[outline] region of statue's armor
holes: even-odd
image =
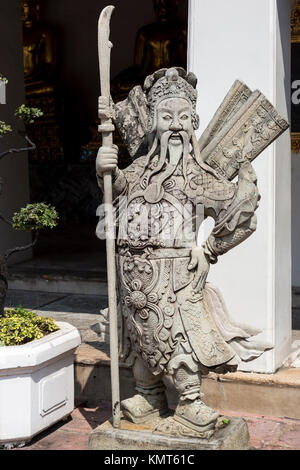
[[[257,206],[258,190],[248,172],[241,176],[237,185],[225,180],[204,164],[198,162],[189,154],[185,165],[180,161],[174,172],[159,187],[166,168],[152,177],[145,189],[141,184],[157,164],[158,157],[152,158],[150,167],[145,171],[146,157],[140,157],[124,170],[118,170],[114,178],[113,188],[118,216],[117,263],[120,305],[132,346],[153,374],[157,375],[163,372],[173,373],[182,364],[191,371],[204,370],[226,363],[233,364],[235,352],[224,340],[203,301],[202,293],[194,293],[191,285],[195,270],[188,270],[192,248],[197,245],[197,229],[205,217],[212,216],[216,222],[215,229],[204,246],[206,254],[212,263],[216,262],[217,257],[249,236],[255,229],[253,215]]]

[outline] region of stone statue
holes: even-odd
[[[99,100],[99,116],[112,117],[134,161],[124,170],[118,169],[117,146],[101,147],[96,162],[98,185],[103,188],[103,173],[112,170],[114,205],[116,212],[117,238],[117,264],[121,350],[122,360],[132,364],[137,394],[121,403],[123,415],[133,423],[142,423],[169,412],[162,378],[166,374],[171,375],[179,397],[173,420],[196,432],[211,431],[216,425],[219,415],[203,403],[201,389],[201,376],[211,371],[221,373],[235,370],[240,362],[254,359],[273,346],[254,340],[259,330],[234,322],[229,316],[221,294],[217,288],[206,280],[211,264],[218,263],[219,257],[247,239],[256,229],[256,210],[260,199],[256,178],[251,161],[289,126],[259,91],[252,92],[243,82],[236,81],[198,142],[194,133],[200,124],[196,109],[197,96],[195,75],[179,67],[158,70],[146,78],[143,88],[138,86],[133,89],[126,100],[115,105],[103,96]],[[197,234],[202,221],[209,216],[214,219],[215,225],[211,234],[201,246],[197,246]],[[237,183],[231,181],[237,175]]]

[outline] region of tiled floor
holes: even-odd
[[[106,286],[100,283],[99,284],[99,295],[95,295],[47,292],[23,290],[16,290],[10,289],[7,294],[6,303],[6,307],[22,305],[25,308],[46,311],[78,313],[86,313],[95,314],[99,313],[99,310],[107,306],[107,293]],[[300,330],[300,308],[292,308],[292,330]]]
[[[110,402],[99,402],[99,404],[93,408],[87,408],[83,405],[75,409],[70,417],[64,422],[58,423],[40,434],[24,447],[15,450],[88,450],[88,438],[91,431],[108,419],[111,415],[111,407]],[[288,419],[249,415],[243,416],[246,420],[249,428],[251,447],[254,450],[300,450],[300,421]],[[239,415],[231,413],[238,417]]]
[[[100,309],[107,307],[107,296],[106,292],[100,292],[100,295],[68,294],[41,292],[37,291],[17,290],[9,290],[6,299],[6,307],[22,305],[24,308],[45,311],[71,313],[98,314]]]

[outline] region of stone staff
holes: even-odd
[[[111,172],[105,172],[103,176],[104,190],[104,200],[107,260],[108,296],[109,308],[110,334],[111,381],[112,393],[112,409],[113,425],[116,429],[120,424],[120,404],[119,381],[118,352],[117,306],[116,289],[115,243],[115,237],[112,198],[112,176]],[[110,19],[115,6],[108,6],[101,11],[98,23],[98,44],[101,92],[101,97],[106,97],[109,103],[110,97],[110,57],[112,45],[109,39],[110,29]],[[111,118],[104,117],[100,114],[101,124],[98,129],[102,134],[102,143],[103,147],[112,147],[114,126]]]

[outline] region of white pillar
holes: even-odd
[[[272,373],[281,365],[290,351],[291,330],[291,201],[290,134],[287,130],[275,143],[271,145],[255,160],[254,165],[262,198],[257,212],[258,220],[257,231],[249,239],[219,259],[218,263],[211,267],[209,279],[221,289],[231,316],[239,322],[249,324],[262,330],[257,339],[266,340],[274,344],[274,349],[265,353],[257,360],[240,365],[240,370]],[[189,70],[194,72],[198,78],[198,110],[200,117],[200,136],[235,79],[243,80],[252,90],[260,89],[284,117],[289,117],[290,87],[290,13],[294,0],[284,0],[190,0],[189,9]]]
[[[1,2],[0,27],[0,72],[9,80],[6,89],[6,104],[0,104],[0,119],[11,125],[15,130],[24,128],[23,124],[18,118],[14,117],[14,110],[25,101],[22,38],[21,3],[17,0],[11,0],[7,2]],[[27,153],[9,155],[0,161],[0,175],[3,179],[3,192],[0,198],[0,212],[9,217],[29,202],[29,183]],[[31,234],[16,231],[0,221],[0,254],[9,248],[30,243]],[[21,148],[27,145],[19,135],[15,134],[11,136],[4,136],[0,141],[0,153],[11,147]],[[31,250],[11,256],[10,260],[14,262],[30,258]]]

